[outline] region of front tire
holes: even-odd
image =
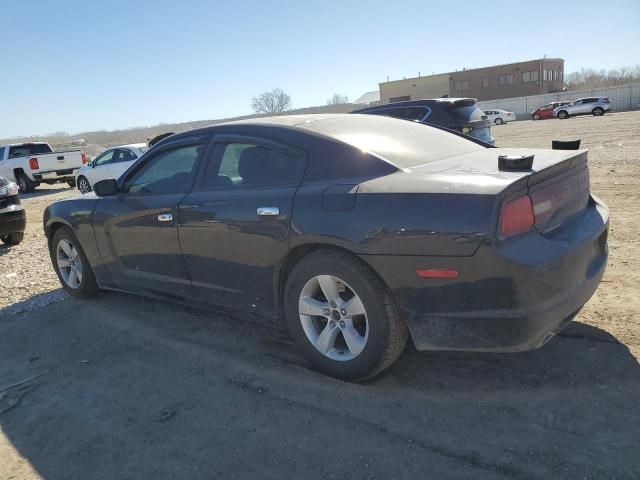
[[[540,118],[540,116],[538,114],[534,114],[536,115],[533,115],[533,119],[535,120],[539,120]]]
[[[592,112],[593,116],[601,116],[604,114],[604,110],[600,107],[595,107]]]
[[[0,241],[1,241],[6,244],[11,245],[17,245],[23,241],[24,237],[24,233],[22,232],[16,232],[9,234],[1,236],[0,237]]]
[[[99,290],[92,268],[79,242],[71,230],[67,227],[62,227],[56,231],[50,244],[50,254],[54,269],[64,289],[71,295],[77,298],[89,298],[95,296]]]
[[[407,327],[399,318],[392,298],[386,288],[370,268],[348,253],[334,250],[319,250],[306,256],[294,266],[287,278],[283,305],[285,321],[292,336],[314,368],[325,374],[341,379],[359,381],[373,377],[394,363],[405,347],[408,335]]]
[[[558,111],[558,118],[561,119],[567,119],[569,116],[568,112],[564,111],[560,111],[559,113]]]
[[[502,125],[504,122],[502,118],[496,118],[495,120],[495,124],[498,125]]]
[[[80,192],[84,194],[87,193],[91,192],[92,190],[91,186],[88,180],[84,176],[80,176],[77,180],[77,186]]]

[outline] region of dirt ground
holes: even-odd
[[[0,250],[0,479],[175,478],[328,478],[340,479],[455,478],[566,478],[573,479],[640,478],[640,299],[640,172],[640,111],[566,120],[526,121],[493,128],[498,146],[549,147],[552,139],[580,139],[589,150],[592,190],[611,207],[610,261],[602,285],[571,326],[540,350],[516,354],[424,353],[410,347],[390,370],[366,385],[339,382],[309,370],[285,335],[275,329],[224,314],[194,310],[123,294],[107,293],[87,302],[69,299],[61,292],[50,264],[40,223],[43,208],[53,200],[75,194],[65,187],[45,187],[23,199],[30,217],[26,240],[19,246]]]

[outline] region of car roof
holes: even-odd
[[[121,148],[137,148],[135,149],[147,148],[147,144],[145,143],[137,143],[133,144],[129,144],[117,145],[108,147],[105,151],[110,150]]]
[[[347,113],[349,114],[323,114],[287,115],[272,117],[263,117],[227,122],[174,135],[158,143],[159,145],[186,137],[214,133],[225,133],[256,134],[262,127],[277,128],[315,137],[319,137],[327,141],[345,144],[362,151],[371,153],[399,168],[409,167],[413,165],[426,163],[459,153],[486,148],[474,142],[437,128],[422,124],[385,116]],[[233,126],[244,127],[233,133]],[[249,127],[256,127],[255,132]]]
[[[473,102],[473,104],[477,103],[477,99],[473,98],[453,98],[445,97],[447,98],[427,99],[411,100],[378,105],[355,110],[350,113],[363,113],[388,108],[423,106],[452,106],[458,103],[464,103]]]

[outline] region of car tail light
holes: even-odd
[[[36,157],[29,159],[29,165],[30,169],[34,170],[38,170],[39,169],[39,165],[38,160]]]
[[[535,223],[534,216],[533,207],[531,199],[528,195],[524,195],[503,205],[500,218],[500,237],[507,238],[523,233],[532,229]]]
[[[87,159],[86,154],[83,150],[83,152],[81,152],[82,164],[86,164],[87,163]]]

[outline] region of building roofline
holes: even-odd
[[[538,58],[502,64],[486,66],[484,67],[470,68],[462,70],[452,71],[429,75],[422,75],[418,77],[412,77],[401,79],[395,80],[391,80],[387,82],[379,82],[379,85],[388,84],[399,82],[415,80],[432,77],[436,77],[444,75],[449,75],[458,73],[489,69],[490,68],[504,67],[514,65],[538,61],[561,61],[565,62],[563,58],[555,57],[547,57],[545,58]]]

